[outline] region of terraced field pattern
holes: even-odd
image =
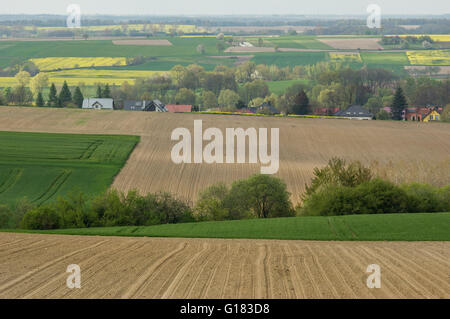
[[[77,189],[87,194],[95,194],[107,189],[124,164],[140,138],[133,136],[81,135],[67,134],[27,133],[11,132],[0,132],[0,203],[13,203],[19,199],[26,197],[30,201],[38,205],[46,202]]]

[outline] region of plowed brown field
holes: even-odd
[[[195,200],[197,193],[210,185],[219,182],[229,183],[259,172],[261,165],[249,164],[197,164],[175,165],[171,159],[171,151],[175,143],[171,141],[172,130],[176,128],[187,128],[193,133],[193,121],[199,119],[203,120],[203,131],[209,127],[219,127],[224,133],[226,128],[280,128],[280,167],[278,175],[287,183],[289,191],[293,194],[292,200],[296,203],[304,189],[305,184],[310,182],[314,168],[326,164],[330,158],[336,156],[352,160],[360,160],[367,163],[374,161],[396,164],[396,175],[408,163],[408,168],[403,176],[414,176],[418,172],[425,172],[430,163],[447,163],[445,167],[433,170],[437,177],[443,179],[442,184],[450,184],[450,174],[446,174],[450,163],[450,125],[443,123],[433,123],[335,120],[261,117],[152,113],[115,111],[99,111],[63,109],[0,107],[0,130],[61,133],[124,134],[139,135],[143,138],[112,186],[124,191],[136,188],[143,192],[169,191],[189,200]],[[413,168],[416,161],[422,165],[417,169]],[[432,173],[428,174],[423,178],[431,177]]]
[[[127,238],[16,234],[0,233],[0,298],[276,298],[450,298],[450,243],[436,242],[421,243],[327,242],[197,239]],[[69,275],[66,271],[69,264],[78,264],[81,269],[81,289],[67,289],[66,282]],[[368,275],[365,269],[372,264],[378,264],[381,268],[381,289],[369,289],[366,284]]]

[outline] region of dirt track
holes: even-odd
[[[450,243],[390,243],[277,241],[253,240],[129,238],[10,234],[0,234],[0,298],[276,298],[450,298]],[[381,289],[368,289],[366,283],[368,275],[366,270],[369,264],[381,265]],[[81,289],[68,289],[66,267],[71,264],[78,264],[81,269]]]

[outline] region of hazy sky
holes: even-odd
[[[193,15],[218,14],[222,15],[235,14],[325,14],[366,14],[366,9],[369,4],[378,4],[384,14],[439,14],[450,13],[450,0],[444,0],[322,0],[309,1],[301,0],[182,0],[72,0],[0,0],[4,3],[0,7],[0,14],[36,14],[40,13],[55,14],[65,14],[67,6],[72,3],[81,5],[82,14],[116,14],[125,15],[130,14],[152,15],[156,14],[177,15]]]

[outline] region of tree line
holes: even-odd
[[[363,106],[380,119],[398,119],[397,114],[386,114],[385,108],[398,109],[408,106],[444,106],[450,104],[450,79],[438,80],[425,77],[401,79],[389,70],[363,67],[356,70],[340,63],[322,62],[312,65],[280,68],[274,65],[256,65],[252,60],[235,67],[219,65],[212,71],[207,71],[201,66],[195,64],[187,66],[177,65],[168,73],[146,78],[137,79],[134,84],[124,83],[120,86],[97,87],[96,97],[110,97],[116,100],[147,100],[158,99],[167,104],[189,104],[201,110],[234,111],[249,107],[257,107],[268,104],[285,114],[312,114],[318,109],[326,109],[330,111],[336,108],[344,109],[353,104],[358,104]],[[21,71],[15,76],[17,84],[14,88],[5,88],[0,96],[1,104],[24,105],[32,104],[65,107],[81,107],[82,97],[88,95],[82,83],[71,92],[65,82],[60,92],[56,92],[56,88],[52,83],[48,96],[43,96],[43,91],[48,85],[49,80],[45,73],[40,73],[32,78],[27,71]],[[292,80],[292,85],[279,94],[271,92],[268,81]],[[401,102],[398,98],[399,94],[404,98]]]

